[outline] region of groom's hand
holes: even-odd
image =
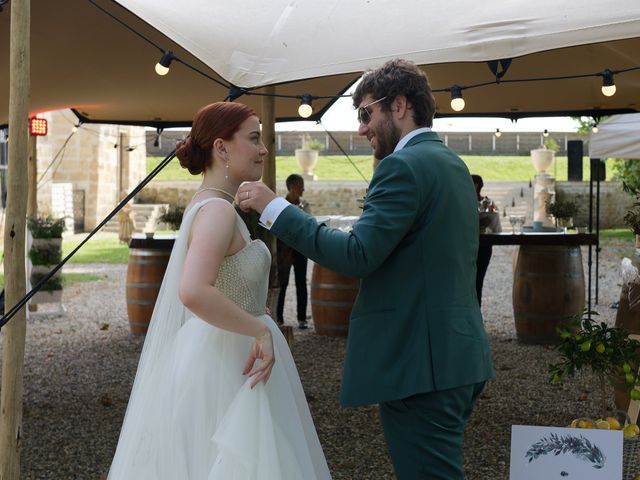
[[[268,203],[272,201],[276,197],[275,193],[268,188],[264,183],[260,181],[243,183],[238,189],[237,194],[237,203],[241,210],[245,211],[254,210],[260,214],[261,214]]]

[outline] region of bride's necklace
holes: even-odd
[[[225,190],[213,187],[203,187],[205,188],[198,189],[194,194],[192,198],[194,198],[197,194],[208,190],[217,192],[225,195],[229,198],[230,198],[232,202],[235,200],[235,196]]]

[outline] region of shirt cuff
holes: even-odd
[[[291,205],[285,198],[281,197],[277,197],[270,202],[269,202],[263,211],[260,217],[259,222],[263,227],[269,230],[275,222],[280,214],[287,206]]]

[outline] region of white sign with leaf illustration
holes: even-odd
[[[510,480],[564,479],[569,480],[609,480],[622,478],[623,436],[621,431],[614,431],[591,429],[582,429],[512,425],[510,468]]]

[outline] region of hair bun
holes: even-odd
[[[204,171],[207,159],[207,153],[201,149],[195,144],[190,134],[185,139],[177,142],[176,145],[176,154],[182,167],[188,169],[191,174],[196,175],[201,173]]]

